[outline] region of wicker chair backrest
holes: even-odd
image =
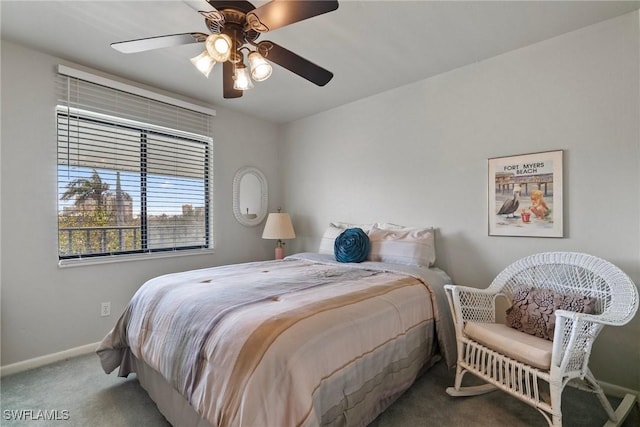
[[[494,280],[488,289],[497,294],[504,294],[511,302],[514,291],[519,287],[524,286],[542,289],[550,289],[557,293],[588,296],[596,298],[596,313],[601,320],[611,324],[623,325],[633,318],[638,308],[638,291],[636,286],[628,276],[616,266],[606,260],[587,254],[571,252],[547,252],[533,255],[523,258],[513,263],[503,270]]]

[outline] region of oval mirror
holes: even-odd
[[[236,172],[233,183],[233,211],[236,218],[242,225],[249,226],[256,226],[262,222],[267,215],[268,207],[268,190],[266,178],[260,170],[254,167],[243,167]]]

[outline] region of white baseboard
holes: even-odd
[[[18,362],[4,366],[0,366],[0,377],[17,373],[36,368],[49,364],[70,358],[87,354],[94,352],[97,348],[99,344],[98,342],[89,344],[73,348],[59,352],[30,359],[24,361]]]

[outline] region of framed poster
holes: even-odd
[[[488,160],[488,204],[489,236],[496,236],[559,237],[563,237],[563,150],[552,151],[494,158]]]

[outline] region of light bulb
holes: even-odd
[[[249,53],[248,58],[249,63],[253,80],[260,82],[265,80],[269,78],[272,72],[272,66],[268,63],[264,57],[254,50],[253,52]]]
[[[216,62],[208,53],[207,49],[197,56],[190,59],[193,65],[204,75],[207,79]]]
[[[206,49],[210,56],[215,60],[219,62],[224,62],[228,60],[231,53],[232,43],[231,39],[228,35],[224,34],[212,34],[207,37],[205,44]]]
[[[254,87],[250,77],[249,73],[244,64],[241,63],[236,65],[236,68],[234,78],[234,84],[233,88],[237,90],[246,90],[250,89]]]

